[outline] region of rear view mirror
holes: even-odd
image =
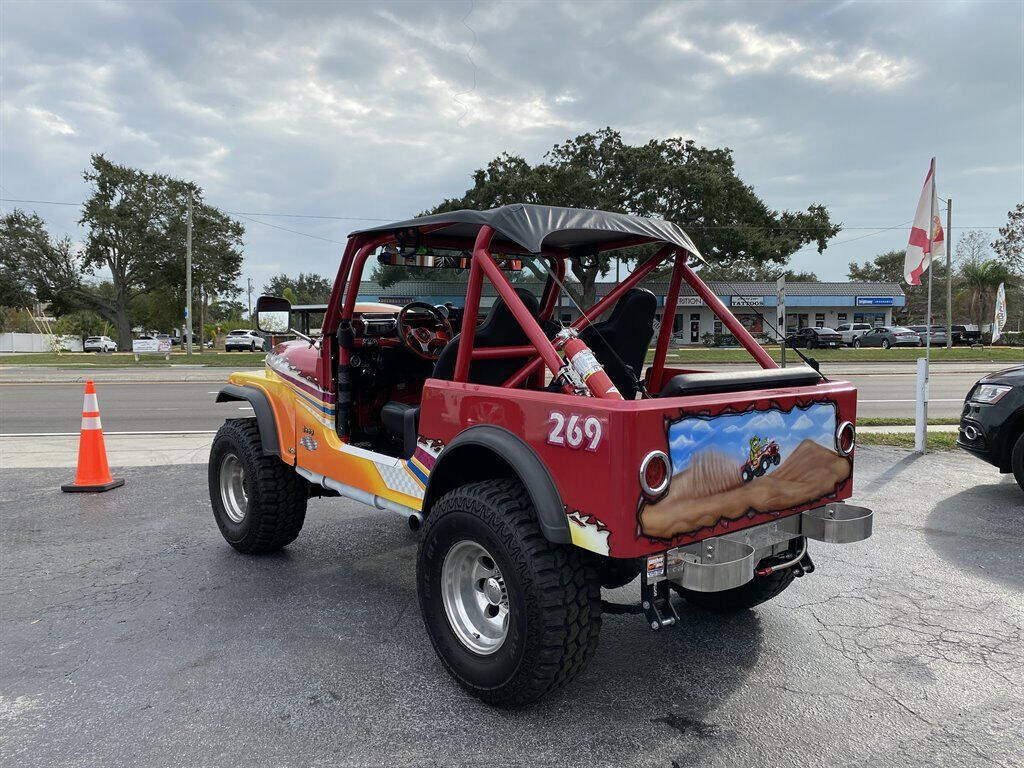
[[[288,333],[290,326],[290,302],[282,298],[267,296],[261,296],[257,301],[255,310],[257,328],[261,331],[267,333]]]

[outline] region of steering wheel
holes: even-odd
[[[436,307],[425,302],[411,302],[401,309],[397,318],[397,337],[404,347],[417,356],[428,361],[436,362],[440,356],[441,352],[454,335],[450,322],[443,312]],[[431,315],[435,322],[433,329],[420,326],[410,327],[407,322],[410,312],[419,312]]]

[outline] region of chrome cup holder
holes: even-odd
[[[852,543],[866,539],[871,536],[872,530],[873,511],[865,507],[837,502],[803,512],[801,516],[801,531],[804,536],[818,541],[837,544]]]

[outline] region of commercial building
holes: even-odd
[[[876,325],[891,325],[893,308],[905,306],[905,297],[898,283],[810,282],[789,282],[787,286],[787,327],[793,329],[805,327],[834,327],[849,322],[861,322]],[[721,301],[755,334],[770,333],[771,327],[764,327],[761,314],[774,324],[776,313],[776,287],[774,282],[730,283],[711,281],[709,285]],[[460,308],[464,303],[466,283],[462,282],[403,281],[385,288],[373,282],[362,282],[358,301],[378,301],[401,305],[414,301],[424,301],[434,304],[450,303]],[[674,329],[683,344],[700,344],[704,335],[722,332],[721,324],[700,298],[684,283],[674,321]],[[575,319],[580,312],[563,296],[557,313],[564,323]],[[490,306],[497,296],[493,286],[485,279],[481,306]],[[656,295],[661,307],[668,287],[666,281],[646,285]],[[538,281],[517,282],[539,296],[543,287]],[[603,282],[596,285],[598,298],[608,293],[615,282]]]

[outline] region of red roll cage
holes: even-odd
[[[480,224],[473,241],[462,328],[474,328],[477,323],[484,276],[489,279],[514,316],[529,340],[530,345],[475,348],[473,333],[461,334],[453,381],[467,382],[472,360],[533,356],[521,368],[504,382],[503,387],[519,387],[533,376],[542,382],[544,367],[556,375],[564,364],[558,351],[564,343],[564,337],[549,340],[539,322],[550,319],[560,294],[569,248],[546,248],[536,255],[547,260],[551,267],[537,319],[531,314],[491,254],[491,245],[497,230],[488,224]],[[578,330],[595,321],[628,291],[636,286],[670,258],[674,261],[670,280],[662,311],[662,321],[648,381],[652,391],[660,391],[663,384],[666,357],[672,332],[672,322],[666,319],[675,317],[682,281],[686,282],[763,369],[778,368],[775,362],[688,263],[692,252],[676,244],[662,241],[663,245],[652,258],[644,262],[571,324],[572,330]],[[357,232],[350,237],[339,268],[323,323],[324,338],[332,338],[341,321],[352,319],[363,271],[369,257],[379,247],[399,242],[409,229],[398,231]],[[447,227],[447,223],[425,223],[415,229],[417,243],[427,247],[466,249],[470,245],[468,237],[453,237],[437,232]],[[595,253],[660,241],[654,236],[630,235],[593,244],[590,248]],[[531,255],[527,248],[502,243],[502,253]],[[320,353],[324,371],[330,370],[330,346],[325,344]],[[338,364],[348,364],[349,350],[338,347]]]

